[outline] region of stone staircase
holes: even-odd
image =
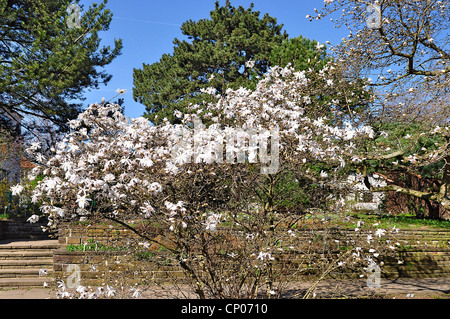
[[[11,241],[4,240],[0,242],[0,289],[43,287],[44,282],[49,282],[53,273],[53,251],[61,246],[56,240]],[[44,270],[48,273],[44,276],[40,275],[40,270]]]
[[[395,239],[401,246],[398,253],[399,258],[404,262],[398,265],[396,260],[391,262],[387,261],[385,272],[386,277],[391,278],[434,278],[445,277],[450,279],[450,230],[443,229],[439,230],[422,229],[408,230],[402,229]]]
[[[0,230],[0,289],[4,290],[18,288],[43,288],[44,281],[50,283],[53,272],[53,251],[60,247],[58,240],[49,238],[48,234],[41,230],[41,224],[32,224],[28,223],[24,220],[12,220],[7,221],[1,221]],[[46,271],[46,275],[41,277],[42,271]]]

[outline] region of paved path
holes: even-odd
[[[382,279],[381,283],[381,287],[376,289],[370,289],[361,284],[361,281],[356,285],[352,283],[342,286],[340,290],[342,294],[349,297],[358,295],[365,296],[369,292],[388,298],[450,298],[450,278],[423,278],[419,279],[407,278],[400,278],[394,281]],[[56,298],[55,292],[48,288],[34,289],[13,289],[0,291],[0,299],[35,299]],[[182,294],[176,296],[169,285],[165,285],[164,288],[155,287],[148,290],[142,295],[142,298],[156,299],[177,298],[183,298]],[[339,281],[325,281],[316,288],[317,297],[327,297],[327,289],[334,288]],[[299,291],[296,289],[306,288],[310,285],[307,283],[299,283],[292,287],[292,291]],[[192,295],[187,296],[191,298],[196,298]]]
[[[341,293],[342,296],[366,296],[369,294],[377,295],[386,298],[426,298],[441,297],[450,299],[450,278],[399,278],[395,280],[381,279],[380,288],[368,288],[364,280],[359,281],[357,284],[349,281],[348,284],[344,284],[338,289]],[[316,288],[318,297],[322,296],[327,296],[327,291],[343,282],[335,281],[325,281]]]

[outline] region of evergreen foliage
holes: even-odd
[[[65,129],[67,120],[75,118],[81,110],[81,104],[73,103],[73,100],[82,99],[82,94],[85,89],[98,88],[101,83],[107,83],[112,77],[100,69],[113,61],[120,53],[122,46],[121,40],[115,40],[113,47],[108,46],[100,47],[99,31],[107,31],[113,14],[106,8],[106,0],[99,4],[94,4],[87,10],[81,13],[79,27],[69,27],[70,10],[67,10],[72,0],[0,0],[0,73],[2,80],[0,84],[0,109],[7,114],[18,113],[24,116],[36,116],[50,120],[61,128]]]
[[[260,12],[253,10],[253,3],[247,10],[241,6],[236,8],[227,0],[225,6],[220,6],[219,2],[215,2],[215,10],[210,12],[210,19],[202,19],[198,21],[189,20],[182,24],[181,30],[188,40],[174,39],[174,50],[172,54],[164,54],[158,62],[151,64],[143,64],[142,69],[134,69],[134,81],[133,96],[136,101],[142,103],[146,106],[146,117],[156,124],[161,122],[165,116],[172,122],[177,120],[173,113],[177,110],[184,113],[189,103],[197,104],[202,102],[207,95],[202,94],[201,90],[210,87],[214,87],[220,95],[228,88],[254,87],[257,77],[268,71],[270,55],[274,47],[281,44],[288,37],[287,33],[282,31],[283,25],[277,24],[277,20],[268,14],[260,18]],[[246,62],[255,61],[254,67],[250,68]]]

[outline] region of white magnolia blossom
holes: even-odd
[[[35,214],[34,214],[28,218],[27,221],[28,222],[33,223],[37,223],[39,220],[39,216]]]
[[[383,229],[377,229],[375,233],[375,235],[379,237],[384,236],[386,231]]]
[[[259,252],[258,257],[257,255],[257,260],[261,260],[263,261],[270,260],[274,260],[274,257],[268,252],[261,252],[263,251]]]
[[[374,132],[371,127],[344,122],[340,124],[327,116],[311,119],[306,112],[306,108],[317,107],[314,96],[322,93],[313,90],[323,90],[322,94],[327,94],[330,86],[337,85],[338,80],[330,78],[328,74],[334,67],[328,64],[312,80],[310,71],[296,71],[291,67],[272,67],[260,80],[254,90],[244,89],[227,89],[223,96],[217,96],[217,100],[203,105],[211,121],[208,126],[203,125],[197,115],[199,110],[197,105],[191,105],[192,114],[184,114],[182,124],[172,125],[167,121],[152,127],[146,118],[127,119],[121,112],[118,105],[93,104],[70,123],[71,131],[57,144],[54,154],[43,162],[43,166],[33,171],[33,176],[43,173],[45,177],[33,191],[33,202],[42,201],[44,205],[54,208],[45,210],[54,218],[72,215],[85,218],[99,207],[116,215],[128,212],[134,212],[148,218],[165,206],[156,199],[166,191],[161,183],[166,178],[173,178],[186,173],[182,166],[187,163],[201,163],[208,164],[228,162],[241,163],[273,162],[276,158],[267,158],[268,140],[279,136],[279,150],[287,147],[286,138],[297,140],[296,155],[305,162],[310,161],[336,162],[342,169],[346,162],[344,153],[352,153],[355,148],[354,138],[373,138]],[[185,226],[187,222],[182,213],[190,203],[174,204],[166,202],[167,220],[173,230],[178,225]],[[205,221],[206,228],[213,232],[221,215],[212,214]],[[39,154],[39,145],[33,145],[28,152]],[[321,171],[319,175],[328,179],[333,172]],[[206,88],[203,93],[215,94],[215,88]],[[362,160],[355,154],[349,160],[357,162]],[[17,194],[21,190],[17,185],[14,190]],[[310,88],[312,81],[318,82]],[[56,209],[65,209],[62,213]],[[227,157],[223,158],[224,150]]]
[[[21,185],[19,184],[11,187],[12,194],[13,196],[20,195],[24,189],[25,188]]]
[[[145,218],[149,218],[155,211],[155,210],[149,202],[147,202],[146,201],[145,206],[140,207],[142,212],[143,213]]]
[[[126,89],[122,89],[118,88],[116,91],[116,93],[120,95],[124,95],[127,90]]]
[[[69,123],[71,130],[55,147],[53,154],[40,155],[41,165],[32,171],[31,176],[44,175],[32,192],[32,203],[41,203],[41,210],[48,218],[51,226],[62,218],[68,218],[81,220],[98,217],[124,221],[139,219],[155,220],[175,238],[180,234],[189,233],[191,227],[197,227],[196,238],[209,238],[221,233],[220,223],[226,220],[251,244],[252,261],[259,267],[266,267],[273,258],[274,247],[257,247],[258,241],[266,235],[251,228],[243,230],[237,222],[227,218],[227,207],[219,214],[215,208],[208,207],[208,200],[214,201],[222,195],[220,187],[214,184],[211,198],[206,198],[198,189],[203,187],[203,176],[215,178],[233,171],[234,166],[258,163],[262,166],[276,163],[284,168],[306,166],[311,162],[331,164],[327,168],[315,173],[308,171],[304,174],[322,178],[321,183],[334,183],[347,162],[361,162],[363,158],[354,153],[360,140],[371,139],[376,135],[371,127],[343,120],[334,108],[335,101],[329,104],[330,110],[317,116],[310,115],[322,106],[316,99],[339,85],[339,79],[330,77],[333,65],[328,65],[319,72],[297,71],[291,67],[273,67],[261,77],[254,90],[243,88],[229,89],[222,95],[216,95],[213,102],[189,106],[187,114],[176,114],[182,124],[171,125],[166,119],[160,125],[151,125],[146,118],[127,119],[120,111],[120,106],[109,104],[92,104],[74,120]],[[81,286],[77,292],[84,297],[104,296],[113,298],[117,293],[114,287],[107,286],[101,291],[91,291]],[[375,242],[373,237],[385,236],[385,230],[380,229],[361,238],[371,245]],[[193,177],[192,195],[179,192],[178,188],[191,190],[186,177]],[[292,229],[284,235],[291,240],[302,237]],[[243,251],[227,253],[232,259],[244,256]],[[32,145],[28,153],[39,155],[39,145]],[[213,96],[217,92],[213,87],[202,91]],[[63,286],[59,296],[70,296]],[[354,258],[363,254],[362,250],[355,249]],[[14,193],[18,194],[23,190],[15,186]],[[138,244],[148,249],[150,242]],[[33,222],[38,218],[33,215],[28,221]],[[139,291],[133,291],[133,296],[139,296]],[[213,167],[219,167],[223,171],[215,171]],[[207,125],[200,123],[206,117]],[[335,199],[343,205],[344,199]],[[357,231],[363,224],[358,222]]]
[[[186,173],[183,168],[185,163],[201,163],[207,164],[230,162],[238,164],[247,161],[269,166],[278,163],[278,151],[286,147],[285,138],[290,137],[298,141],[296,154],[306,162],[311,160],[335,162],[342,168],[346,163],[344,152],[351,152],[355,149],[353,140],[358,137],[373,137],[373,129],[367,126],[356,127],[348,122],[331,126],[328,116],[310,120],[305,108],[314,106],[316,102],[313,97],[319,93],[308,87],[312,81],[319,81],[312,87],[322,89],[325,95],[330,86],[337,85],[338,80],[329,78],[328,74],[334,67],[328,64],[312,80],[310,71],[296,71],[290,66],[283,68],[275,66],[262,76],[255,89],[227,89],[223,96],[217,96],[216,101],[204,104],[207,114],[211,121],[208,126],[203,125],[197,115],[199,110],[197,105],[191,105],[192,114],[184,114],[181,124],[173,125],[166,121],[154,127],[144,118],[127,119],[120,111],[120,106],[109,104],[92,104],[74,120],[70,121],[71,132],[61,139],[51,156],[41,155],[39,144],[33,144],[27,152],[40,156],[42,166],[32,170],[32,177],[43,173],[44,178],[33,191],[32,198],[34,203],[42,201],[43,205],[53,208],[45,210],[55,220],[63,216],[87,217],[101,207],[115,216],[129,212],[133,212],[149,218],[164,205],[156,199],[165,192],[162,182],[165,178],[173,178]],[[185,205],[168,208],[168,222],[174,230],[176,225],[185,226],[188,221],[181,218]],[[272,157],[268,156],[268,139],[279,138],[278,150],[274,149],[270,152]],[[206,222],[207,229],[214,231],[217,224],[215,215],[211,215]],[[202,92],[215,95],[215,89],[207,88]],[[18,195],[21,191],[21,186],[16,186],[12,191]],[[319,175],[326,177],[331,173],[322,171]],[[353,160],[361,160],[355,154]],[[119,95],[125,92],[119,89]]]
[[[217,229],[217,224],[221,221],[222,215],[223,214],[219,214],[211,213],[207,218],[205,224],[205,229],[208,231],[215,232]]]

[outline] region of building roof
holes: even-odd
[[[21,158],[21,160],[20,165],[22,169],[32,169],[37,166],[33,163],[24,158]]]

